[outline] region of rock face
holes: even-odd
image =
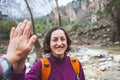
[[[66,10],[66,14],[69,18],[71,22],[77,20],[77,17],[74,11],[72,11],[74,10],[70,8]]]

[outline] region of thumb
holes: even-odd
[[[31,37],[28,43],[28,47],[32,48],[34,44],[37,39],[37,37],[38,36],[35,35],[31,36]]]

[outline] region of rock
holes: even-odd
[[[108,59],[105,58],[102,58],[98,61],[100,62],[104,62]]]
[[[83,56],[83,61],[89,61],[90,57],[88,55],[84,55],[86,56]]]
[[[106,67],[106,69],[111,68],[113,68],[115,65],[113,61],[107,61],[105,65]]]
[[[104,66],[102,66],[100,67],[99,68],[100,71],[105,71],[106,69],[106,67]]]
[[[119,41],[114,42],[115,45],[119,45],[120,43]]]
[[[97,76],[96,72],[95,72],[92,70],[87,70],[85,71],[84,71],[86,76],[89,77],[93,76]]]
[[[91,78],[93,79],[89,79],[92,80],[97,80],[95,79]]]
[[[103,38],[106,38],[108,36],[105,34],[104,33]]]
[[[117,55],[113,57],[114,61],[120,63],[120,55]]]
[[[113,57],[108,57],[107,59],[108,61],[112,61],[113,59]]]

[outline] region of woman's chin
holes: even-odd
[[[55,54],[57,57],[61,57],[61,59],[64,55],[64,53],[58,52],[59,53]]]

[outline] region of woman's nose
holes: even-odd
[[[58,40],[58,45],[61,45],[62,43],[62,41],[60,40]]]

